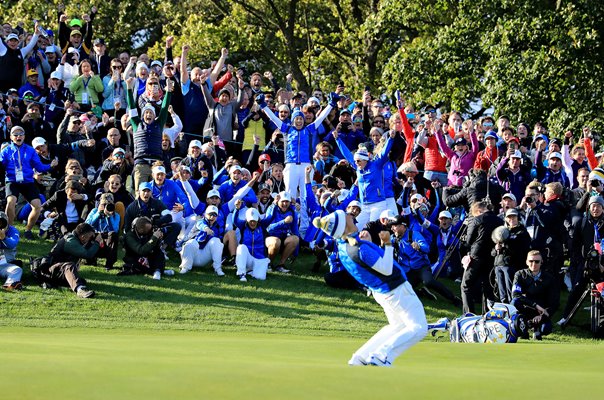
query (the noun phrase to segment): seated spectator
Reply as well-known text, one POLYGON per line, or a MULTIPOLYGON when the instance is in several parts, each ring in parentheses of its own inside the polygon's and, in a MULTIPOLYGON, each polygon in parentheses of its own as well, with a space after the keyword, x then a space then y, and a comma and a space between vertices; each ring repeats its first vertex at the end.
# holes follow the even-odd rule
POLYGON ((0 277, 7 278, 2 287, 6 291, 22 290, 23 286, 21 282, 22 270, 20 266, 16 265, 20 262, 16 260, 17 246, 19 242, 19 231, 13 226, 9 225, 8 217, 5 213, 0 211, 0 277))
POLYGON ((224 234, 224 227, 217 223, 218 215, 219 211, 217 207, 211 205, 206 208, 203 218, 197 222, 197 234, 194 238, 187 241, 183 246, 181 252, 180 274, 184 274, 190 271, 194 267, 202 267, 211 261, 215 272, 217 276, 221 277, 226 276, 222 269, 222 254, 224 246, 221 239, 224 234))
POLYGON ((126 151, 120 147, 116 147, 113 151, 110 157, 104 160, 102 167, 99 170, 95 185, 97 189, 104 186, 110 176, 115 175, 119 175, 122 181, 126 181, 127 177, 132 174, 133 168, 132 162, 126 159, 126 151))
POLYGON ((121 232, 123 229, 126 209, 134 200, 131 194, 126 191, 125 187, 122 183, 122 178, 118 175, 112 175, 105 183, 103 187, 97 190, 95 197, 97 207, 103 193, 109 193, 113 196, 115 207, 115 211, 120 217, 120 222, 119 231, 121 232))
POLYGON ((286 260, 296 252, 299 243, 298 220, 298 214, 291 206, 291 198, 288 192, 283 191, 275 198, 275 202, 271 205, 262 221, 263 225, 266 229, 268 235, 265 240, 269 258, 274 261, 278 260, 275 271, 283 273, 290 273, 284 266, 286 260))
POLYGON ((84 193, 82 185, 78 182, 71 180, 65 184, 65 189, 56 191, 42 206, 45 218, 56 219, 55 223, 59 226, 62 234, 70 233, 79 224, 83 221, 82 217, 84 209, 88 201, 88 195, 84 193))
POLYGON ((89 224, 95 229, 96 235, 95 240, 100 244, 100 248, 97 254, 97 258, 106 258, 105 270, 111 270, 117 260, 118 246, 118 240, 120 221, 120 216, 116 211, 113 195, 109 192, 101 195, 100 201, 98 207, 92 209, 85 222, 89 224))
POLYGON ((543 259, 539 251, 535 250, 531 250, 528 254, 526 260, 526 264, 528 268, 516 272, 514 276, 513 291, 513 299, 512 303, 518 310, 522 314, 530 320, 529 325, 533 327, 534 331, 533 338, 536 340, 541 340, 543 336, 548 335, 552 330, 551 316, 555 313, 559 306, 559 289, 554 277, 541 270, 543 259))

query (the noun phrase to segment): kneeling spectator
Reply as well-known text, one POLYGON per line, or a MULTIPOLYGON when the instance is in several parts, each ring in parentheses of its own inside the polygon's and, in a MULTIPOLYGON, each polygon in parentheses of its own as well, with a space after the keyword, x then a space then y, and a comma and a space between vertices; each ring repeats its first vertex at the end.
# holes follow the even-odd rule
POLYGON ((44 217, 52 219, 57 218, 56 222, 60 228, 62 235, 71 232, 79 223, 83 222, 81 217, 89 196, 83 193, 83 186, 77 181, 71 180, 67 182, 64 190, 59 190, 49 199, 43 204, 44 217))
POLYGON ((135 218, 131 228, 126 234, 124 240, 124 245, 125 255, 123 260, 125 262, 123 270, 119 275, 143 274, 153 274, 153 279, 160 280, 162 272, 166 275, 173 275, 174 271, 165 269, 165 260, 164 253, 161 248, 165 228, 154 228, 151 219, 145 216, 135 218))
POLYGON ((100 244, 100 248, 97 254, 97 258, 106 258, 105 266, 106 270, 111 270, 117 260, 118 242, 118 235, 120 223, 120 216, 116 211, 113 195, 110 193, 101 194, 99 206, 91 211, 85 222, 89 224, 95 229, 96 235, 96 239, 100 244))
POLYGON ((221 277, 225 276, 222 267, 222 254, 224 246, 221 239, 224 234, 224 228, 217 222, 219 211, 217 207, 212 205, 207 207, 203 218, 197 222, 196 227, 198 232, 195 238, 188 240, 183 246, 181 252, 181 258, 180 273, 184 274, 190 271, 194 266, 200 267, 212 261, 215 274, 221 277))
POLYGON ((6 278, 6 282, 2 285, 3 289, 8 291, 21 290, 22 288, 21 278, 22 274, 22 270, 16 263, 16 248, 19 242, 19 231, 13 226, 9 225, 8 221, 8 217, 4 212, 0 212, 0 277, 6 278))
POLYGON ((235 213, 234 220, 241 233, 241 239, 236 251, 236 257, 237 275, 242 282, 247 282, 246 274, 250 273, 253 278, 261 280, 266 279, 266 274, 270 261, 266 256, 263 231, 259 224, 260 215, 257 209, 253 208, 248 208, 245 213, 245 220, 239 219, 239 208, 235 213))
POLYGON ((559 289, 555 278, 547 272, 542 270, 542 266, 543 258, 538 250, 530 250, 526 259, 527 268, 515 273, 513 285, 513 298, 512 303, 518 310, 522 314, 529 320, 529 325, 534 328, 534 339, 541 340, 542 336, 549 334, 552 330, 551 315, 553 315, 559 306, 559 289))

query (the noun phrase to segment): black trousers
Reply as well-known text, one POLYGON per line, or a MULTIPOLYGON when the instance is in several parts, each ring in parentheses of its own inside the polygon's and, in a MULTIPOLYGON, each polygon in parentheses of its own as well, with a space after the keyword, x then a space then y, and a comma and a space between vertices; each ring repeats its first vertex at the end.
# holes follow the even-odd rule
POLYGON ((409 281, 414 289, 422 284, 429 289, 432 289, 451 302, 455 302, 455 296, 445 285, 438 281, 433 278, 432 272, 430 266, 421 267, 423 268, 408 271, 406 274, 409 281))
POLYGON ((489 279, 490 270, 492 267, 492 259, 486 259, 491 261, 490 266, 488 262, 480 262, 476 260, 473 260, 465 271, 462 277, 461 290, 461 294, 463 305, 463 313, 475 313, 475 302, 482 301, 482 313, 487 312, 486 299, 493 300, 494 298, 493 290, 490 284, 489 279), (478 286, 479 290, 475 290, 478 286))

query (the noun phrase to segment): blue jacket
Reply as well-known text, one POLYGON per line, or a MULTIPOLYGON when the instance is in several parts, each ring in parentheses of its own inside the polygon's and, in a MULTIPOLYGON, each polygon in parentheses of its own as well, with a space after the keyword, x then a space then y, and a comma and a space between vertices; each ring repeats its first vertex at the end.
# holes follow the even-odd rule
POLYGON ((183 213, 185 217, 191 215, 193 211, 185 193, 178 184, 174 181, 166 179, 160 189, 153 180, 152 182, 153 187, 152 190, 152 197, 161 200, 165 205, 168 210, 171 210, 176 203, 181 203, 184 207, 183 213))
POLYGON ((4 164, 5 172, 5 182, 16 182, 16 171, 20 164, 23 175, 23 183, 34 183, 34 170, 41 173, 49 171, 51 169, 50 164, 46 165, 41 162, 38 155, 35 151, 34 148, 26 144, 19 146, 11 142, 11 144, 9 145, 0 152, 0 163, 4 164))
MULTIPOLYGON (((328 204, 332 202, 332 200, 330 197, 325 203, 325 207, 322 207, 317 200, 312 190, 312 183, 306 183, 306 203, 310 222, 317 217, 322 217, 328 214, 327 208, 328 204)), ((309 243, 314 240, 318 240, 324 236, 324 232, 315 227, 311 222, 308 227, 305 235, 304 240, 309 243)))
POLYGON ((299 236, 298 223, 298 215, 291 206, 284 212, 275 204, 272 204, 268 209, 262 221, 262 224, 265 228, 269 236, 274 236, 281 237, 291 235, 299 236), (291 223, 287 223, 284 221, 287 216, 292 216, 293 219, 291 223))
POLYGON ((4 240, 0 240, 0 247, 4 252, 7 262, 10 262, 16 259, 16 250, 20 239, 20 235, 18 229, 13 226, 8 226, 4 240))
POLYGON ((246 246, 253 257, 257 259, 261 259, 266 258, 265 236, 262 228, 259 223, 255 229, 250 228, 245 219, 241 219, 241 214, 246 214, 241 210, 235 210, 234 223, 240 231, 241 235, 239 243, 246 246))
MULTIPOLYGON (((236 186, 231 179, 230 179, 225 182, 221 184, 218 190, 223 201, 227 201, 233 197, 237 191, 248 184, 248 181, 240 180, 236 186)), ((258 200, 253 190, 250 190, 242 199, 247 205, 258 202, 258 200)))
POLYGON ((389 136, 380 154, 375 155, 373 160, 369 161, 363 170, 357 169, 353 155, 338 136, 337 143, 340 150, 350 164, 356 169, 357 173, 360 202, 363 204, 371 204, 385 200, 385 193, 383 181, 383 169, 385 164, 389 161, 387 155, 391 148, 393 143, 392 139, 389 136))
POLYGON ((387 161, 384 165, 382 177, 383 181, 384 190, 384 194, 385 198, 394 198, 395 194, 394 189, 394 181, 396 174, 397 167, 393 161, 387 161))
POLYGON ((391 240, 397 251, 397 261, 406 273, 410 270, 422 269, 420 268, 430 265, 428 257, 428 253, 430 249, 430 245, 419 232, 408 229, 406 233, 400 238, 393 236, 392 235, 391 240), (420 246, 420 250, 415 250, 411 245, 413 242, 417 242, 420 246))
POLYGON ((205 217, 198 221, 196 225, 199 231, 195 238, 199 245, 199 249, 204 249, 207 244, 211 239, 215 237, 221 240, 224 234, 224 227, 220 225, 217 220, 211 227, 205 217), (205 230, 208 226, 214 233, 213 235, 209 235, 205 230))
POLYGON ((360 240, 357 236, 358 244, 352 247, 346 240, 338 239, 337 244, 338 254, 342 264, 351 275, 361 284, 376 292, 383 293, 388 293, 402 284, 407 280, 405 273, 398 263, 393 262, 393 267, 391 275, 387 276, 380 273, 372 268, 384 255, 384 250, 371 242, 360 240), (359 263, 353 259, 354 257, 351 252, 358 251, 358 258, 361 262, 359 263))
POLYGON ((96 232, 119 232, 120 215, 116 212, 110 217, 100 215, 98 208, 94 208, 87 217, 85 222, 89 224, 94 228, 96 232))
POLYGON ((302 163, 311 163, 313 153, 312 146, 317 131, 313 122, 299 130, 288 124, 282 124, 281 130, 284 134, 285 148, 285 163, 293 163, 297 164, 302 163))

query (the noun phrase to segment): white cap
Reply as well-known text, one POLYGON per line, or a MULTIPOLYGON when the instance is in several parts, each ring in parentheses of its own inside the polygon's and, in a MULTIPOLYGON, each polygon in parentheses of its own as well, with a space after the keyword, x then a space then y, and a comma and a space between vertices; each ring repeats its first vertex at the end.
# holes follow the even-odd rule
POLYGON ((45 53, 55 53, 56 51, 56 49, 54 45, 47 45, 45 49, 45 53))
POLYGON ((520 159, 522 158, 522 154, 520 150, 515 150, 515 151, 511 156, 511 158, 520 158, 520 159))
POLYGON ((279 193, 279 201, 286 201, 291 202, 291 197, 289 193, 290 192, 283 191, 279 193))
POLYGON ((43 145, 47 143, 45 139, 41 137, 37 137, 32 140, 32 146, 34 149, 38 147, 39 146, 43 145))
POLYGON ((201 149, 202 148, 202 144, 201 141, 197 140, 192 140, 189 144, 189 149, 193 147, 197 147, 201 149))
POLYGON ((18 35, 14 33, 11 33, 6 37, 6 41, 13 39, 19 40, 19 39, 18 35))
POLYGON ((507 198, 509 198, 515 202, 517 202, 516 196, 514 194, 510 193, 505 193, 502 197, 502 199, 507 198))
POLYGON ((50 79, 57 79, 61 80, 62 78, 62 74, 58 71, 53 71, 50 75, 50 79))
POLYGON ((239 165, 232 165, 229 169, 229 173, 236 171, 242 172, 243 170, 241 166, 239 165))
POLYGON ((162 67, 163 66, 161 62, 159 60, 155 60, 151 62, 151 67, 155 66, 156 65, 160 67, 162 67))
POLYGON ((413 195, 410 198, 411 201, 415 200, 419 201, 423 199, 423 196, 421 194, 417 193, 413 195))
POLYGON ((255 208, 249 208, 246 210, 245 217, 245 218, 247 222, 254 221, 259 221, 260 217, 260 215, 257 209, 255 208))
MULTIPOLYGON (((119 153, 125 154, 127 152, 122 148, 118 147, 116 148, 112 151, 112 155, 115 155, 119 153)), ((161 168, 163 168, 162 166, 161 168)))
POLYGON ((452 215, 449 211, 445 210, 439 213, 439 219, 441 218, 445 218, 452 219, 452 215))
POLYGON ((207 194, 206 199, 208 198, 215 197, 221 197, 219 191, 215 189, 211 189, 207 194))
POLYGON ((562 160, 562 156, 561 153, 557 152, 551 152, 548 156, 548 160, 552 158, 557 158, 561 160, 562 160))
POLYGON ((392 221, 396 220, 396 215, 393 210, 388 209, 387 210, 383 210, 380 215, 380 219, 387 219, 388 221, 392 221))
POLYGON ((355 200, 354 200, 349 203, 348 207, 357 207, 362 208, 361 203, 359 201, 355 200))
POLYGON ((165 166, 154 166, 152 169, 152 174, 164 173, 165 175, 166 171, 164 167, 165 166))
POLYGON ((209 214, 214 213, 217 215, 219 214, 219 211, 217 207, 212 205, 211 205, 206 208, 204 215, 208 216, 209 214))
POLYGON ((69 47, 67 51, 69 53, 77 54, 79 57, 79 52, 74 48, 73 47, 69 47))

